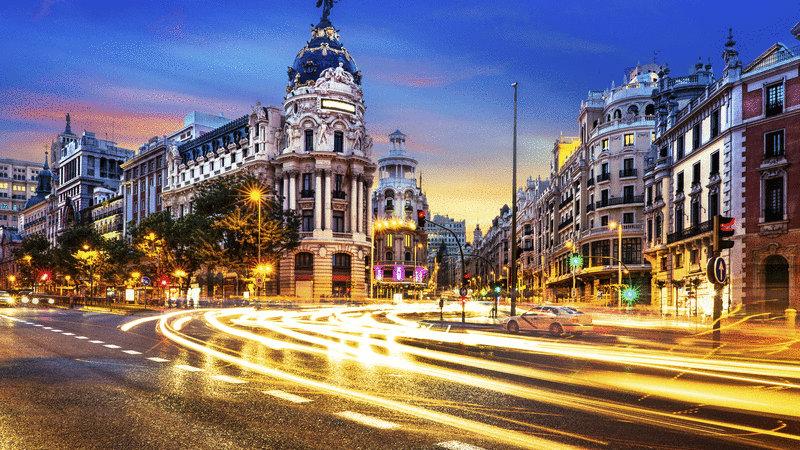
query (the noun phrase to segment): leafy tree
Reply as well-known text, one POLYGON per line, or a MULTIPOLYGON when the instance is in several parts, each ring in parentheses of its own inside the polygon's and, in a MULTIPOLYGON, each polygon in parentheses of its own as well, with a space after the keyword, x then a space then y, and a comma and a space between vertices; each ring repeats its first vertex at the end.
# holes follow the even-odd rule
POLYGON ((19 261, 18 265, 21 285, 32 286, 39 276, 44 271, 50 271, 54 268, 53 252, 47 239, 41 235, 35 234, 25 237, 18 248, 14 252, 14 257, 19 261))

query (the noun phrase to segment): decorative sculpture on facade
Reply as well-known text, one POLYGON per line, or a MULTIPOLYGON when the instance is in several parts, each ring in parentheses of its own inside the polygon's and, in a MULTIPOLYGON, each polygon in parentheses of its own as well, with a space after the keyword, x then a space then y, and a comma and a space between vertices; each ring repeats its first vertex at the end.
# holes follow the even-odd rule
POLYGON ((322 7, 322 15, 321 19, 320 24, 325 24, 330 23, 329 19, 331 10, 334 5, 336 0, 317 0, 316 7, 318 8, 322 7))

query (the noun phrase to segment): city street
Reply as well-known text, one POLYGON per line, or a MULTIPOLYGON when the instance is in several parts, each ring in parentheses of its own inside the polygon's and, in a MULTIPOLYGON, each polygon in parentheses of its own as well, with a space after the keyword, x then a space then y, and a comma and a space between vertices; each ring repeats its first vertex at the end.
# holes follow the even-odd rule
MULTIPOLYGON (((263 309, 180 310, 164 314, 126 316, 58 309, 9 309, 0 311, 0 373, 4 387, 0 392, 0 448, 461 448, 556 448, 562 446, 602 448, 672 448, 747 447, 786 448, 798 446, 800 366, 766 353, 745 355, 723 348, 719 357, 700 339, 651 339, 645 331, 626 333, 626 328, 611 325, 592 336, 556 338, 473 330, 463 332, 419 325, 418 319, 438 319, 438 309, 432 305, 263 309)), ((456 320, 455 309, 446 318, 456 320)))

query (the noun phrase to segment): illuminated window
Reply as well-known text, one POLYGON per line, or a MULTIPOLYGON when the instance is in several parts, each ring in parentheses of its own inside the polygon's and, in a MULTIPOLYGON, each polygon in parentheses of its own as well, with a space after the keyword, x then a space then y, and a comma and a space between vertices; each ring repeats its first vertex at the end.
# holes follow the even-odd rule
POLYGON ((24 192, 26 191, 26 187, 23 185, 13 185, 13 191, 20 192, 24 192))
POLYGON ((0 182, 0 189, 8 189, 8 183, 6 182, 0 182))
POLYGON ((406 235, 404 238, 405 247, 411 247, 411 237, 410 235, 406 235))
POLYGON ((609 147, 609 139, 607 138, 605 139, 603 139, 602 142, 601 147, 602 145, 602 150, 607 150, 609 147))
POLYGON ((624 146, 633 146, 634 144, 634 133, 626 133, 624 136, 624 146))

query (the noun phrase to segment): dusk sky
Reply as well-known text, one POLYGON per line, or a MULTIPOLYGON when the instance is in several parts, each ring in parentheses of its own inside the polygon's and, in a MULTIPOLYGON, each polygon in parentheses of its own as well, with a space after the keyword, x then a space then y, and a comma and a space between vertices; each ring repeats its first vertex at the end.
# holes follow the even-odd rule
MULTIPOLYGON (((368 127, 375 140, 376 158, 386 153, 386 135, 398 127, 409 135, 409 146, 420 162, 431 210, 466 220, 470 231, 478 221, 485 230, 500 207, 511 199, 512 81, 520 81, 520 185, 529 176, 547 176, 551 146, 559 134, 576 135, 575 117, 586 92, 621 84, 624 69, 640 62, 668 63, 676 76, 688 72, 699 57, 721 72, 721 53, 728 27, 732 27, 745 64, 776 41, 798 46, 788 30, 800 19, 798 0, 755 2, 717 1, 494 1, 339 0, 330 17, 364 75, 368 127)), ((252 1, 197 1, 5 0, 0 9, 0 155, 40 161, 46 144, 63 128, 64 113, 72 113, 74 131, 90 130, 134 150, 153 135, 164 135, 179 127, 184 115, 192 110, 220 113, 232 119, 248 113, 256 102, 279 105, 285 92, 286 69, 309 37, 310 25, 320 19, 314 0, 252 1)))

